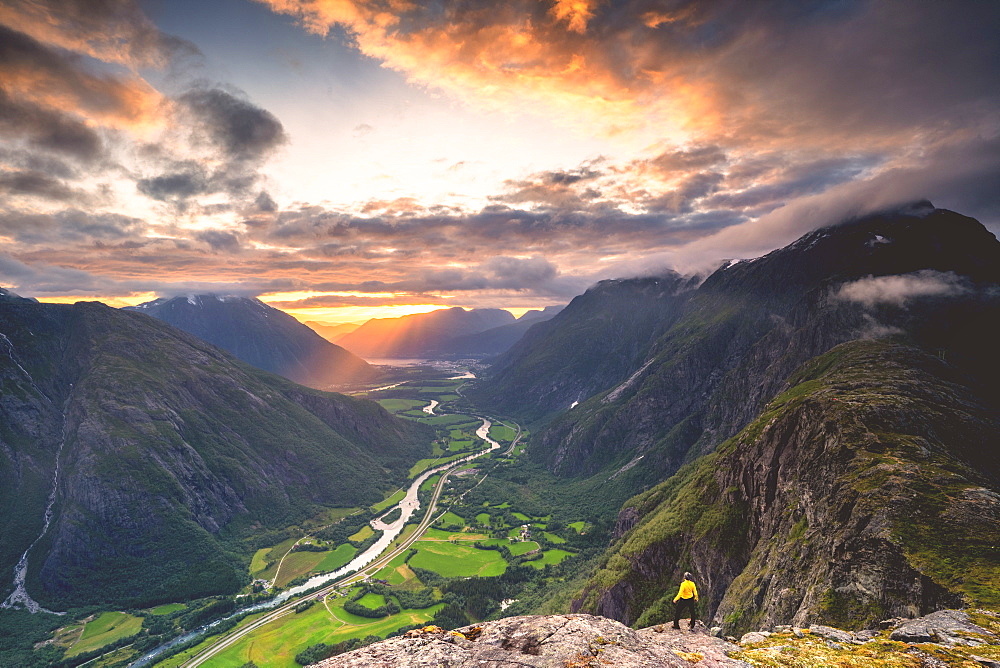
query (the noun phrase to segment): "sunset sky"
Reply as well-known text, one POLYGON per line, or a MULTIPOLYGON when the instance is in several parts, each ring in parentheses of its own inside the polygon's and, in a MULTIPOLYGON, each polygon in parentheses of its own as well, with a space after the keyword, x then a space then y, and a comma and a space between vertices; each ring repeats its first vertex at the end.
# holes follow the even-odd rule
POLYGON ((99 300, 122 306, 162 296, 207 292, 256 296, 305 320, 358 321, 450 306, 532 308, 567 302, 599 279, 708 269, 724 259, 760 255, 823 223, 921 198, 979 219, 997 234, 1000 224, 1000 1, 678 1, 516 0, 512 2, 373 0, 0 0, 0 286, 46 301, 99 300))

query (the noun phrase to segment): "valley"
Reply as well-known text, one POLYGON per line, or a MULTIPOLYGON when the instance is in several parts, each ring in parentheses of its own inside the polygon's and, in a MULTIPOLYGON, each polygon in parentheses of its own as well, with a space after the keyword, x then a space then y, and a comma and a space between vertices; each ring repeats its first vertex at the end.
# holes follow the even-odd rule
POLYGON ((428 625, 450 630, 520 615, 594 614, 640 629, 669 622, 679 577, 692 570, 702 593, 698 617, 718 635, 735 638, 757 630, 828 625, 864 632, 945 609, 996 610, 1000 604, 1000 472, 994 438, 1000 431, 1000 357, 992 338, 1000 309, 1000 244, 975 220, 922 203, 817 230, 758 259, 725 264, 706 278, 663 276, 602 281, 490 360, 404 365, 375 374, 348 396, 315 391, 259 370, 144 314, 91 305, 51 308, 24 300, 5 303, 10 361, 3 369, 6 466, 0 472, 16 491, 6 495, 4 562, 11 604, 26 597, 65 616, 0 609, 0 657, 24 666, 295 668, 428 625), (58 373, 60 355, 77 365, 58 373))
POLYGON ((73 635, 74 626, 58 629, 53 636, 70 658, 86 651, 90 657, 104 647, 108 653, 97 657, 89 666, 242 666, 251 661, 257 665, 293 668, 302 664, 295 660, 324 654, 322 646, 370 641, 430 623, 456 623, 481 619, 514 605, 517 584, 559 577, 560 564, 572 562, 580 550, 572 545, 590 525, 580 517, 568 517, 549 528, 553 518, 534 505, 522 508, 514 494, 480 493, 491 472, 514 465, 531 436, 516 422, 481 417, 463 398, 462 389, 471 373, 458 378, 419 379, 365 394, 392 413, 433 427, 437 434, 430 457, 417 461, 409 470, 410 483, 367 508, 331 508, 304 525, 289 527, 283 540, 256 550, 248 567, 251 585, 232 599, 232 606, 218 607, 223 621, 188 632, 158 648, 137 652, 135 646, 114 649, 121 638, 133 638, 145 628, 166 626, 176 623, 210 601, 163 605, 134 614, 107 611, 86 624, 84 633, 73 635), (507 574, 512 581, 499 589, 494 585, 472 597, 448 591, 449 585, 468 588, 469 577, 496 580, 507 574), (271 598, 246 610, 243 602, 266 596, 271 598), (121 617, 110 633, 100 629, 121 617))

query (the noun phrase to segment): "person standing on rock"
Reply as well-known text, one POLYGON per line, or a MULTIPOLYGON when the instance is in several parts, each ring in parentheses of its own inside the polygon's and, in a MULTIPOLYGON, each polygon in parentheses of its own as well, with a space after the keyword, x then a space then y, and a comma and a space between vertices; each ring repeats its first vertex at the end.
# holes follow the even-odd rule
POLYGON ((690 572, 685 572, 684 577, 677 594, 673 600, 675 604, 675 612, 673 626, 674 629, 680 629, 679 623, 682 613, 685 609, 689 612, 690 619, 689 629, 694 629, 696 619, 695 610, 695 604, 698 600, 698 593, 696 585, 692 580, 692 576, 690 572))

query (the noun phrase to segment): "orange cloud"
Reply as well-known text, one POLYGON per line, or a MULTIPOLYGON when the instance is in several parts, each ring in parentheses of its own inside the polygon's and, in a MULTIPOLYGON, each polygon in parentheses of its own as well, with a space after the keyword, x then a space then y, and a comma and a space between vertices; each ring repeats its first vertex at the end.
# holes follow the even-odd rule
POLYGON ((98 3, 60 0, 37 0, 30 2, 0 4, 0 23, 32 37, 42 43, 89 56, 105 62, 121 64, 133 68, 167 66, 172 54, 180 50, 195 51, 194 47, 160 32, 143 13, 137 4, 127 1, 98 3))
MULTIPOLYGON (((647 129, 653 136, 680 139, 687 128, 699 127, 718 116, 705 112, 711 95, 673 71, 683 63, 666 68, 641 40, 630 35, 593 36, 586 30, 602 3, 596 0, 527 1, 477 6, 472 3, 446 10, 439 18, 409 4, 368 0, 258 0, 274 10, 298 17, 308 29, 323 35, 336 24, 348 28, 362 52, 407 75, 410 81, 443 89, 492 108, 523 110, 534 103, 542 113, 579 128, 608 135, 647 129)), ((638 30, 650 31, 637 22, 638 30)))
POLYGON ((599 3, 589 0, 555 0, 554 4, 550 11, 557 21, 565 21, 569 30, 583 34, 586 30, 588 21, 594 17, 594 9, 599 3))

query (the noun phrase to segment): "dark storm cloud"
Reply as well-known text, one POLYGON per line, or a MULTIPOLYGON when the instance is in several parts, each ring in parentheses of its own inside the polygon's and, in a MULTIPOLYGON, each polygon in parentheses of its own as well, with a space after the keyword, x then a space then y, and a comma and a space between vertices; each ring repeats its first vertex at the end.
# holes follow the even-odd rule
POLYGON ((215 251, 238 252, 241 246, 241 241, 240 236, 235 233, 217 230, 207 230, 196 233, 195 238, 207 244, 215 251))
POLYGON ((98 134, 84 123, 61 112, 29 103, 15 101, 0 87, 0 135, 10 139, 26 139, 29 147, 64 154, 87 162, 94 161, 102 152, 102 142, 98 134))
POLYGON ((154 177, 139 180, 135 183, 139 191, 151 198, 162 201, 177 200, 185 200, 189 198, 209 191, 208 178, 200 166, 194 163, 189 163, 183 171, 175 171, 154 177))
POLYGON ((272 113, 226 91, 217 88, 192 90, 180 96, 179 101, 191 110, 210 141, 221 150, 228 159, 247 161, 257 161, 267 156, 281 145, 287 142, 288 138, 281 123, 272 113))
POLYGON ((59 202, 81 202, 90 199, 87 195, 68 186, 63 181, 49 176, 41 172, 33 171, 9 171, 0 173, 0 193, 12 196, 31 196, 59 202))
POLYGON ((740 180, 730 176, 728 180, 735 183, 728 184, 735 190, 722 193, 708 199, 704 204, 711 207, 726 207, 740 209, 772 203, 780 203, 793 198, 822 192, 833 186, 854 180, 865 171, 877 166, 880 161, 879 157, 863 156, 861 157, 832 158, 787 166, 784 170, 771 174, 769 182, 739 190, 740 180))
POLYGON ((68 110, 93 117, 112 125, 124 125, 140 123, 156 112, 159 96, 144 82, 134 77, 92 73, 84 65, 84 61, 74 54, 55 50, 26 34, 0 24, 0 73, 6 95, 17 98, 19 102, 35 104, 53 110, 68 110))
POLYGON ((67 209, 51 215, 18 213, 0 213, 0 233, 22 243, 31 245, 90 244, 100 241, 107 242, 120 242, 124 240, 138 238, 150 228, 143 220, 115 214, 96 214, 78 209, 67 209))
POLYGON ((172 59, 198 54, 197 48, 189 42, 161 32, 148 18, 135 0, 34 0, 30 2, 14 0, 9 3, 15 11, 7 16, 17 28, 25 32, 43 34, 62 48, 81 52, 105 60, 111 60, 134 66, 162 66, 172 59))
POLYGON ((665 193, 651 199, 645 203, 648 210, 652 212, 667 212, 677 214, 689 213, 694 210, 696 202, 708 195, 717 191, 726 178, 723 174, 715 172, 700 172, 687 177, 679 185, 665 193))
MULTIPOLYGON (((188 210, 193 200, 202 195, 221 193, 244 202, 256 194, 258 202, 268 207, 268 199, 260 200, 259 185, 261 178, 258 170, 265 159, 289 140, 279 120, 271 113, 254 105, 235 93, 216 88, 197 88, 181 95, 178 100, 184 110, 179 125, 187 124, 190 129, 188 140, 166 145, 148 145, 142 153, 148 162, 147 172, 153 173, 137 180, 137 189, 152 199, 172 203, 181 211, 188 210), (198 159, 179 159, 186 152, 198 155, 198 159)), ((236 204, 218 204, 213 207, 219 211, 233 210, 236 204)))
POLYGON ((25 149, 6 149, 0 146, 0 164, 4 165, 11 170, 25 170, 42 172, 54 178, 70 179, 79 176, 79 171, 76 166, 66 161, 54 156, 25 149))

